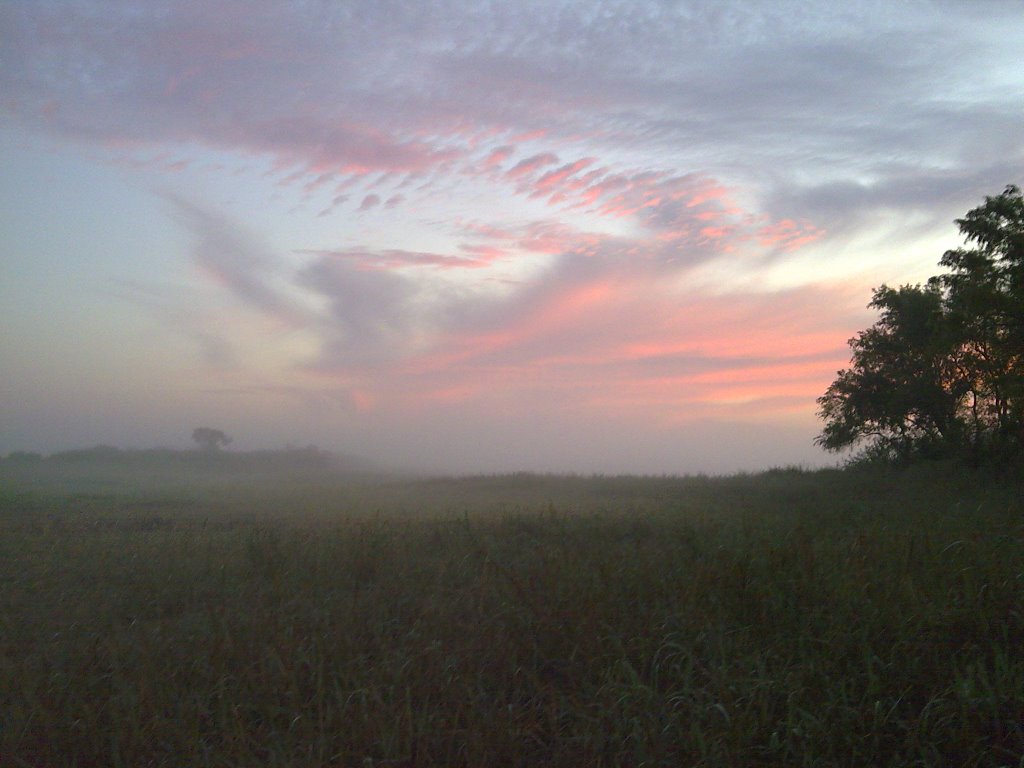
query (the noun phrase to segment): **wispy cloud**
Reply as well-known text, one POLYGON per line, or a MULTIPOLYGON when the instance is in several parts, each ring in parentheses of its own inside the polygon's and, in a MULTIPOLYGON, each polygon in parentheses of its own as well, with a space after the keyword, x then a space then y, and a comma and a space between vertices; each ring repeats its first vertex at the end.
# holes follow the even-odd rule
POLYGON ((531 174, 544 167, 558 162, 558 157, 551 153, 541 153, 521 160, 506 172, 506 177, 510 179, 518 179, 529 174, 531 174))
POLYGON ((167 195, 173 211, 193 237, 191 252, 194 263, 204 275, 222 287, 230 294, 247 305, 285 323, 302 324, 307 318, 274 284, 273 276, 277 268, 274 254, 245 237, 234 224, 194 203, 173 195, 167 195))
POLYGON ((363 200, 359 207, 359 211, 368 211, 380 205, 381 199, 379 195, 375 194, 369 194, 363 198, 363 200))
POLYGON ((378 250, 352 249, 337 251, 318 251, 304 250, 299 253, 315 255, 326 259, 351 261, 359 270, 392 270, 413 267, 425 267, 448 270, 479 269, 490 265, 503 254, 500 250, 484 248, 465 247, 461 249, 469 252, 476 251, 478 255, 461 256, 424 252, 416 252, 393 249, 378 250))

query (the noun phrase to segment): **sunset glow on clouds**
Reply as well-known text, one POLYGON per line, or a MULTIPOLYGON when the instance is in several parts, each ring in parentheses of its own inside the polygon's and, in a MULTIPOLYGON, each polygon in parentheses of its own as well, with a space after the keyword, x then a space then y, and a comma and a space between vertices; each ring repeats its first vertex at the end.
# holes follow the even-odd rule
POLYGON ((0 157, 4 162, 2 283, 5 369, 0 452, 95 444, 182 445, 198 423, 224 428, 241 448, 313 443, 401 464, 453 471, 533 469, 649 472, 722 471, 828 460, 813 447, 815 401, 848 358, 846 340, 873 319, 865 309, 872 285, 920 280, 935 272, 942 249, 956 244, 952 218, 1024 176, 1024 77, 1016 67, 1024 17, 1012 2, 814 3, 521 2, 517 3, 17 2, 0 5, 0 157))

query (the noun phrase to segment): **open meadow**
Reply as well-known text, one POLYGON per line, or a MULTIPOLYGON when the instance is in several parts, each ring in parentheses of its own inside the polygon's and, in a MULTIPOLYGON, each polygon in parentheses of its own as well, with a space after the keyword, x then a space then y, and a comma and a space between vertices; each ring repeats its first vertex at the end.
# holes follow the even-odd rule
POLYGON ((225 473, 115 471, 0 463, 0 764, 7 766, 1024 766, 1024 505, 1019 480, 944 467, 806 472, 791 469, 729 478, 502 476, 434 479, 236 471, 225 473))

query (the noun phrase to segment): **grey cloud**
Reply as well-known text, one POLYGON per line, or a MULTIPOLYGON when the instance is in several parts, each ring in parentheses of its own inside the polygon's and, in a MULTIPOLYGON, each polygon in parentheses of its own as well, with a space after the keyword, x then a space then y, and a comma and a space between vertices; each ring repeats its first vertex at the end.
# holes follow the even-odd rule
POLYGON ((422 318, 415 301, 422 290, 414 280, 391 272, 362 269, 356 263, 328 254, 318 256, 295 275, 296 284, 326 299, 329 304, 328 317, 318 325, 321 335, 321 358, 314 363, 317 368, 333 369, 376 364, 401 355, 407 348, 422 318))
POLYGON ((963 215, 966 209, 980 203, 984 195, 996 194, 1006 185, 1024 179, 1024 159, 959 168, 938 168, 898 165, 876 169, 877 176, 870 181, 838 180, 814 184, 779 186, 765 201, 766 209, 777 214, 783 211, 797 211, 823 225, 831 238, 842 238, 854 232, 871 216, 888 218, 893 224, 892 236, 909 240, 927 230, 946 229, 951 235, 954 231, 953 219, 963 215))
POLYGON ((297 17, 294 6, 266 3, 178 3, 162 9, 117 3, 100 5, 70 2, 60 6, 6 5, 0 48, 8 53, 0 77, 16 119, 76 138, 104 142, 201 141, 215 146, 263 151, 312 167, 328 165, 404 170, 429 167, 450 157, 450 153, 392 133, 363 90, 378 90, 367 75, 380 47, 354 33, 342 8, 330 24, 317 25, 311 16, 297 17))
MULTIPOLYGON (((332 260, 343 260, 351 262, 361 271, 380 270, 392 270, 407 267, 425 267, 448 270, 459 269, 474 269, 487 266, 494 258, 486 253, 478 256, 468 255, 454 255, 397 249, 369 249, 357 247, 335 251, 303 249, 297 252, 332 260)), ((472 249, 462 248, 471 253, 472 249)))
POLYGON ((375 171, 430 171, 463 156, 457 141, 447 140, 467 122, 511 132, 545 130, 551 151, 582 136, 611 150, 640 153, 639 163, 708 172, 731 181, 754 183, 771 192, 812 175, 839 178, 863 177, 864 165, 906 166, 966 167, 977 144, 999 141, 1010 164, 1021 164, 1020 93, 1001 88, 996 72, 1024 33, 1024 19, 1012 3, 863 3, 839 9, 827 3, 691 2, 537 2, 488 5, 466 2, 305 4, 180 2, 147 12, 127 3, 6 4, 0 79, 14 117, 88 140, 191 141, 267 152, 311 169, 352 165, 375 171))
POLYGON ((358 209, 360 211, 367 211, 376 207, 380 204, 381 200, 380 196, 376 194, 370 194, 365 196, 358 209))
POLYGON ((215 277, 226 289, 247 306, 284 321, 295 323, 303 321, 302 313, 273 283, 276 260, 272 254, 237 230, 236 226, 219 216, 177 196, 168 194, 166 198, 172 205, 173 212, 193 235, 192 258, 202 267, 215 277))

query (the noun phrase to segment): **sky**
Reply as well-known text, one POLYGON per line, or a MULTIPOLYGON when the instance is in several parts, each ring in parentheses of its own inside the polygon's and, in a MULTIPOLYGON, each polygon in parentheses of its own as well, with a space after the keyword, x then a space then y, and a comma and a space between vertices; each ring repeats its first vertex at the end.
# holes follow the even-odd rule
POLYGON ((820 428, 815 401, 849 359, 848 339, 875 320, 866 306, 874 286, 921 282, 936 272, 942 252, 961 243, 952 220, 1024 177, 1024 9, 1018 0, 839 2, 516 1, 1 0, 0 16, 0 453, 107 445, 189 447, 193 427, 220 427, 240 450, 313 444, 403 467, 449 472, 720 473, 836 462, 812 443, 820 428))

